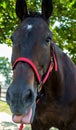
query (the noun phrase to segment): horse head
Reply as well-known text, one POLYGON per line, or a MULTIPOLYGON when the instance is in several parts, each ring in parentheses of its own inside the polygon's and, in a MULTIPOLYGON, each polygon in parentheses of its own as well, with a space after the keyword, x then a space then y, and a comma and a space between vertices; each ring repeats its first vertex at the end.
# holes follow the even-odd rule
MULTIPOLYGON (((48 22, 52 12, 53 7, 52 6, 52 1, 50 0, 43 0, 42 3, 42 12, 41 14, 33 12, 29 12, 27 9, 27 5, 25 1, 26 0, 17 0, 16 5, 16 13, 19 18, 20 18, 21 22, 17 29, 16 30, 11 37, 13 43, 12 56, 12 66, 16 60, 17 59, 21 57, 25 58, 33 63, 41 78, 42 79, 47 71, 49 64, 51 61, 51 49, 53 41, 52 40, 52 34, 50 30, 49 29, 48 22)), ((18 63, 13 66, 13 80, 7 92, 7 101, 10 106, 11 110, 13 114, 13 121, 17 122, 28 123, 32 123, 35 114, 36 102, 38 88, 38 84, 37 77, 34 71, 30 65, 26 62, 19 60, 18 63)))

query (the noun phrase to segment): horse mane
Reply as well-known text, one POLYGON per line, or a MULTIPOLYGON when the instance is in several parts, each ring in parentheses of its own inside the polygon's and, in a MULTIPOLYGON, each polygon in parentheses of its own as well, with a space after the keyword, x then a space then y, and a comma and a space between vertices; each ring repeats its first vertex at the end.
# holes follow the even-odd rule
POLYGON ((28 12, 28 16, 31 17, 41 17, 41 14, 39 12, 35 12, 31 10, 28 12))
MULTIPOLYGON (((28 17, 37 18, 41 18, 46 21, 47 24, 49 24, 49 19, 47 20, 44 15, 44 14, 39 13, 41 12, 37 12, 30 10, 29 9, 27 16, 28 19, 28 17)), ((24 14, 22 21, 26 18, 26 16, 24 14)))

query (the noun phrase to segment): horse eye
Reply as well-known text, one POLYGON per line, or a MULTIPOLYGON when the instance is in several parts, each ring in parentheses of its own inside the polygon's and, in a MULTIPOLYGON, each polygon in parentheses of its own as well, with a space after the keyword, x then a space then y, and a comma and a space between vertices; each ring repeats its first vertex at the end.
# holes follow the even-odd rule
POLYGON ((49 46, 51 42, 51 38, 49 36, 46 40, 46 44, 49 46))

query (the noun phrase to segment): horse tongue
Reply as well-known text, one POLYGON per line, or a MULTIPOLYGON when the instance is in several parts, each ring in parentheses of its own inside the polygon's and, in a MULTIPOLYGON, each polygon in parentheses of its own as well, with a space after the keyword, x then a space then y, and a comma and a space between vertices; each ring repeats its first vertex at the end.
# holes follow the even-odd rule
POLYGON ((26 124, 30 124, 31 119, 32 115, 32 109, 30 109, 28 113, 23 117, 22 122, 22 123, 26 124))
POLYGON ((28 113, 25 115, 17 116, 19 115, 14 115, 13 120, 15 123, 21 123, 26 124, 30 124, 31 119, 32 115, 32 109, 30 109, 28 113))

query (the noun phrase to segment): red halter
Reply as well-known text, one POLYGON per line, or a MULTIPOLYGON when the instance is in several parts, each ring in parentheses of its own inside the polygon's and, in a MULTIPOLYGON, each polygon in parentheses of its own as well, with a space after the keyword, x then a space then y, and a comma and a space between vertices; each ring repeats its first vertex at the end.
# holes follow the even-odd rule
MULTIPOLYGON (((48 70, 44 78, 45 79, 41 79, 41 78, 35 65, 30 59, 24 57, 20 57, 17 59, 16 60, 12 66, 13 70, 14 70, 15 67, 18 62, 23 62, 27 63, 31 66, 35 73, 38 81, 40 84, 45 84, 45 83, 47 80, 51 71, 52 71, 53 67, 53 62, 50 63, 48 70)), ((55 71, 57 71, 58 67, 57 66, 57 62, 55 56, 55 54, 53 54, 54 62, 55 67, 55 71)))

